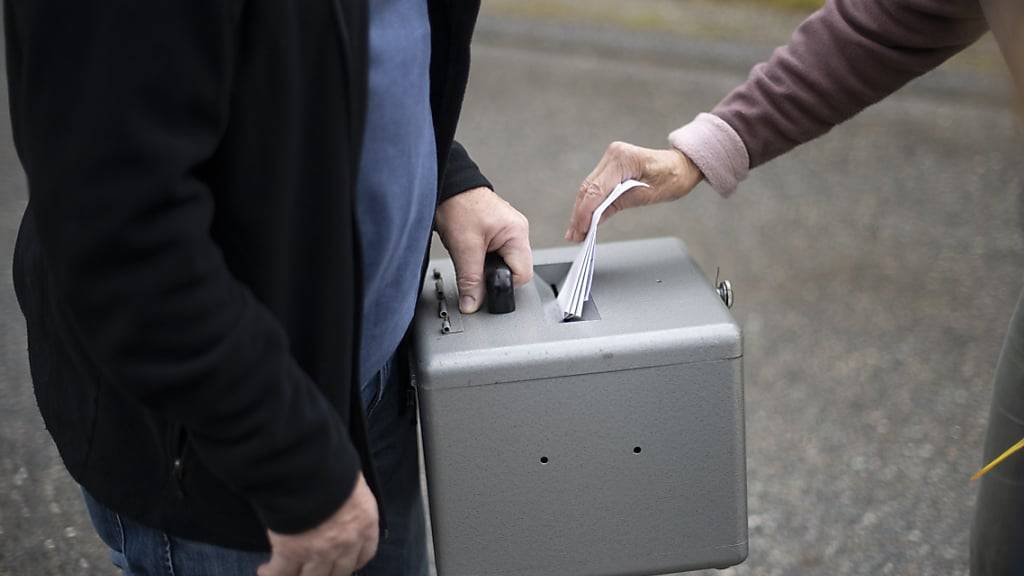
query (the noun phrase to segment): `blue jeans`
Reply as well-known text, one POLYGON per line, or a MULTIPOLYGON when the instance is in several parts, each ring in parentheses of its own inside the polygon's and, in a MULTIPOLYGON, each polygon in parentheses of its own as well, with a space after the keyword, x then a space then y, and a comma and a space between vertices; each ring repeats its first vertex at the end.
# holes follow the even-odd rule
MULTIPOLYGON (((419 468, 414 407, 407 402, 407 367, 404 354, 396 354, 374 377, 365 389, 364 407, 369 415, 369 435, 385 509, 388 531, 381 539, 376 557, 358 574, 362 576, 424 576, 428 574, 424 515, 419 480, 419 468)), ((107 508, 84 492, 87 509, 99 536, 111 550, 111 561, 128 576, 189 576, 198 575, 229 576, 254 576, 259 566, 269 560, 269 553, 240 551, 179 538, 140 524, 107 508)))

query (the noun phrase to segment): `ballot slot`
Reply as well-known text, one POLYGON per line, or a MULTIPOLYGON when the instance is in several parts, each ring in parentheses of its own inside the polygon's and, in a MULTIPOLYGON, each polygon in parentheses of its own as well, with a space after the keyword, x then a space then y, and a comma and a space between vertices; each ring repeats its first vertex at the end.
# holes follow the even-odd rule
POLYGON ((564 320, 562 312, 557 301, 559 284, 565 277, 572 265, 570 261, 538 265, 534 267, 534 282, 545 313, 545 317, 560 324, 571 324, 581 322, 602 320, 594 296, 584 303, 581 317, 570 320, 564 320))

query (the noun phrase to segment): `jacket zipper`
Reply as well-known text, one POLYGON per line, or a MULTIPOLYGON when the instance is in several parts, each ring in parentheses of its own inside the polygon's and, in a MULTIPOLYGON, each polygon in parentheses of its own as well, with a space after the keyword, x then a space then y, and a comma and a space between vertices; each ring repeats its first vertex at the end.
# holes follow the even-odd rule
POLYGON ((184 499, 186 495, 184 489, 184 477, 186 461, 187 433, 183 425, 176 425, 171 437, 172 451, 171 479, 174 496, 179 499, 184 499))
MULTIPOLYGON (((354 83, 353 73, 354 69, 350 45, 350 35, 339 0, 331 0, 337 28, 340 36, 339 43, 345 68, 346 86, 350 91, 354 83)), ((359 303, 363 301, 362 252, 357 220, 356 191, 353 183, 351 206, 353 220, 356 224, 353 239, 355 247, 355 302, 359 303)), ((387 541, 390 535, 387 521, 386 508, 378 482, 373 482, 371 488, 375 490, 378 505, 380 529, 383 541, 387 541)), ((357 307, 353 326, 354 334, 355 351, 359 350, 361 330, 361 312, 357 307)), ((350 124, 356 126, 354 104, 351 92, 345 100, 350 124)), ((366 447, 369 463, 372 467, 372 451, 369 443, 368 418, 364 411, 363 416, 363 424, 366 429, 366 447)), ((352 378, 356 392, 354 396, 350 393, 350 402, 355 401, 359 403, 358 409, 362 412, 358 378, 352 378)), ((354 135, 356 141, 352 143, 361 147, 362 134, 354 135)), ((358 375, 358 354, 354 354, 356 359, 353 373, 358 375)), ((354 170, 358 171, 358 156, 357 154, 354 170)), ((372 473, 372 479, 376 479, 376 474, 372 473)))

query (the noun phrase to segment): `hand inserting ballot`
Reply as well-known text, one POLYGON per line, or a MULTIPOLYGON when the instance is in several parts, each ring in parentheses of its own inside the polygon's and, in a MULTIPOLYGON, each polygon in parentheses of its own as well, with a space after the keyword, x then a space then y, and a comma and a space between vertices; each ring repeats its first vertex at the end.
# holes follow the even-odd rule
POLYGON ((626 208, 680 199, 691 191, 702 179, 703 175, 694 163, 678 150, 662 150, 645 148, 622 142, 613 142, 608 147, 598 164, 582 183, 578 191, 565 239, 574 242, 583 242, 590 227, 591 217, 595 210, 621 182, 631 179, 639 180, 650 187, 634 190, 624 195, 610 205, 604 213, 601 221, 626 208))

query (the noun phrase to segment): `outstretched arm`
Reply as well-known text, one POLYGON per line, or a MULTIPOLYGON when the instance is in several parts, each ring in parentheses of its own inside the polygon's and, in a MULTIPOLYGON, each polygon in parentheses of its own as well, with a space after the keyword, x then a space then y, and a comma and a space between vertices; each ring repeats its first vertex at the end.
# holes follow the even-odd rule
POLYGON ((724 194, 730 193, 749 170, 819 136, 937 66, 978 39, 988 29, 977 0, 831 0, 799 26, 786 46, 778 48, 767 62, 755 66, 746 82, 735 89, 710 112, 669 135, 672 145, 692 158, 715 189, 724 194))
POLYGON ((831 0, 796 29, 788 45, 778 48, 767 62, 755 66, 747 81, 732 91, 710 114, 701 114, 693 121, 670 134, 671 150, 653 150, 615 142, 590 176, 580 186, 566 239, 581 240, 587 232, 592 212, 619 181, 634 177, 652 185, 641 194, 625 194, 613 207, 613 211, 637 205, 674 200, 688 193, 703 177, 721 194, 730 195, 751 169, 821 135, 941 63, 979 38, 988 29, 977 0, 831 0))

